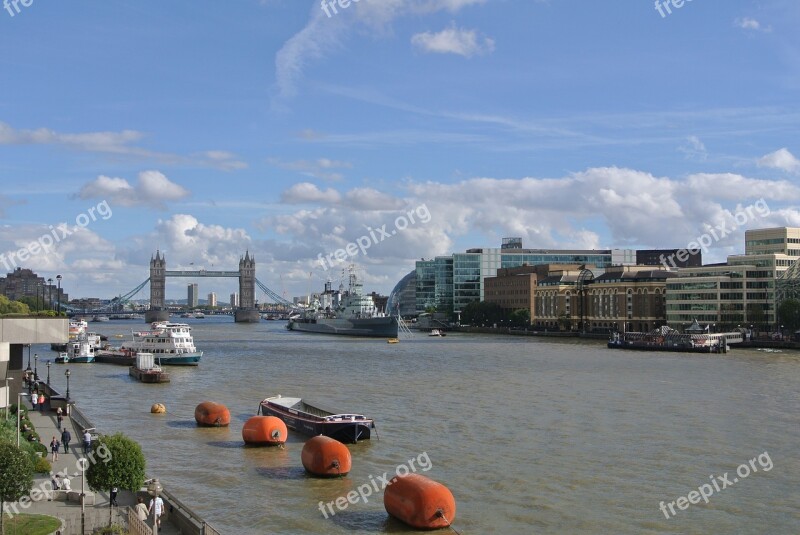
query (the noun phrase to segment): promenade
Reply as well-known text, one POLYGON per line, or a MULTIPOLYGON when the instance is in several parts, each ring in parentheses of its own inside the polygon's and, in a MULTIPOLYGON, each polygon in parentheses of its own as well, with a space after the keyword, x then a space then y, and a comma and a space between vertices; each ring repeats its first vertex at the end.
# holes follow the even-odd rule
MULTIPOLYGON (((20 513, 39 514, 57 517, 66 523, 61 535, 77 535, 81 533, 81 507, 79 501, 43 500, 27 502, 25 507, 20 504, 8 504, 8 509, 13 511, 15 505, 20 513)), ((52 462, 52 454, 48 452, 48 458, 51 462, 53 473, 69 473, 71 482, 71 490, 80 492, 82 480, 79 460, 83 455, 82 441, 83 429, 77 428, 73 420, 65 416, 62 424, 68 428, 72 436, 68 451, 65 455, 62 445, 57 461, 52 462)), ((84 486, 87 497, 84 511, 86 534, 92 533, 92 528, 108 524, 109 516, 109 491, 92 492, 84 480, 84 486)), ((49 447, 50 442, 54 436, 60 441, 61 432, 57 427, 56 413, 47 409, 44 413, 32 410, 29 396, 23 396, 23 405, 29 409, 29 417, 43 443, 49 447)), ((117 507, 112 507, 115 521, 121 516, 127 518, 127 508, 136 505, 136 495, 132 492, 120 489, 117 499, 117 507)), ((16 403, 18 393, 22 386, 22 392, 27 393, 22 380, 21 372, 12 372, 14 388, 12 403, 16 403)), ((36 474, 34 480, 34 489, 50 489, 51 475, 36 474)), ((181 532, 165 520, 159 533, 166 535, 177 535, 181 532)), ((146 522, 152 527, 152 514, 146 522)))

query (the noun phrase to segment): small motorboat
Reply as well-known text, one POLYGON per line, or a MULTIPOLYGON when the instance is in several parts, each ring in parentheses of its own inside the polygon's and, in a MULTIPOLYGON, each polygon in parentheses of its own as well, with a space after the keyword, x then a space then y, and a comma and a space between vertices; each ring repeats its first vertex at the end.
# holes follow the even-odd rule
POLYGON ((388 340, 387 338, 387 343, 391 344, 395 344, 399 343, 399 339, 397 338, 389 338, 388 340))
POLYGON ((58 356, 54 360, 55 363, 59 363, 63 364, 69 362, 69 357, 67 353, 65 352, 60 352, 58 356))
POLYGON ((310 436, 324 435, 345 443, 353 443, 370 438, 371 430, 375 428, 374 421, 361 414, 345 413, 324 408, 317 403, 312 404, 300 398, 292 397, 283 397, 279 396, 265 398, 259 405, 259 415, 274 416, 282 420, 288 428, 310 436))
POLYGON ((428 336, 435 337, 443 337, 447 335, 442 331, 438 329, 432 329, 428 336))

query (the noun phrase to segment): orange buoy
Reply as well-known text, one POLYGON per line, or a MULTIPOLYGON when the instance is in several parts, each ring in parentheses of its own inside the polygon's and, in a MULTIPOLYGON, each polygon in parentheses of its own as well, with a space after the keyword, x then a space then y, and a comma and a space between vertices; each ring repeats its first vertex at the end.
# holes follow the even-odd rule
POLYGON ((279 445, 285 443, 288 435, 287 427, 283 421, 276 417, 272 416, 252 416, 244 425, 242 432, 242 436, 245 444, 252 445, 260 445, 264 446, 279 445))
POLYGON ((230 423, 230 412, 226 406, 215 402, 206 401, 199 404, 195 410, 195 420, 199 426, 214 427, 228 426, 230 423))
POLYGON ((415 528, 422 529, 435 529, 449 527, 454 520, 456 513, 456 505, 453 495, 446 486, 422 475, 414 473, 395 477, 391 480, 384 493, 384 505, 386 510, 390 515, 415 528))
POLYGON ((305 443, 301 455, 301 460, 304 467, 311 474, 323 477, 332 477, 343 476, 350 472, 352 465, 352 459, 349 449, 342 443, 330 437, 320 435, 312 438, 305 443))

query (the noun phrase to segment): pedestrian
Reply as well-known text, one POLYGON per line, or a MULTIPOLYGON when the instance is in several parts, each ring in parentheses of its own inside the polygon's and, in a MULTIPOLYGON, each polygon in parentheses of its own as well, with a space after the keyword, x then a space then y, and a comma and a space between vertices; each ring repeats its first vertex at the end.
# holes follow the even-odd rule
POLYGON ((52 456, 52 462, 54 462, 58 460, 58 454, 60 446, 60 444, 56 438, 57 437, 53 436, 50 445, 52 456))
POLYGON ((45 397, 43 392, 42 391, 39 395, 38 402, 40 409, 41 413, 44 414, 45 408, 45 397))
POLYGON ((70 491, 71 489, 71 483, 69 477, 69 475, 65 473, 62 479, 62 489, 66 491, 70 491))
POLYGON ((91 435, 88 429, 84 430, 83 441, 83 451, 86 455, 90 452, 91 448, 91 435))
POLYGON ((57 414, 57 429, 60 430, 61 430, 63 420, 63 416, 61 412, 60 413, 61 409, 59 407, 59 411, 57 414))
POLYGON ((110 494, 110 506, 117 506, 117 502, 116 500, 118 492, 118 488, 116 487, 112 487, 110 494))
POLYGON ((38 400, 38 393, 34 391, 31 395, 31 399, 32 409, 35 412, 37 408, 38 400))
POLYGON ((68 429, 66 427, 62 430, 61 437, 61 441, 63 445, 65 455, 66 454, 68 453, 69 442, 70 442, 72 437, 68 429))
POLYGON ((142 497, 137 497, 137 503, 135 507, 135 511, 140 521, 146 522, 148 515, 148 509, 147 504, 146 506, 142 497))
POLYGON ((53 490, 60 490, 60 484, 59 486, 60 476, 56 473, 51 480, 51 483, 53 490))
POLYGON ((148 512, 154 514, 154 520, 158 530, 162 529, 161 528, 160 523, 160 517, 163 511, 163 499, 159 496, 154 497, 156 498, 151 499, 149 508, 148 512))

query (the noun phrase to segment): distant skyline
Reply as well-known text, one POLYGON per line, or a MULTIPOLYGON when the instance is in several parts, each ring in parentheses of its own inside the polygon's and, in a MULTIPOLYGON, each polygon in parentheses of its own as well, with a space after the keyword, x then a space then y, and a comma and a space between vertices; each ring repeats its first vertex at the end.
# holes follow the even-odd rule
MULTIPOLYGON (((364 268, 365 290, 386 293, 421 259, 482 247, 499 247, 502 237, 521 236, 525 248, 682 248, 721 223, 732 230, 710 244, 703 261, 714 262, 744 251, 744 229, 800 225, 800 42, 796 37, 800 4, 790 0, 673 3, 669 1, 568 2, 563 0, 363 0, 335 10, 316 0, 247 0, 223 5, 209 0, 150 3, 76 1, 10 5, 0 10, 0 187, 0 271, 24 266, 47 278, 62 273, 69 297, 111 297, 129 292, 148 277, 148 262, 158 248, 166 257, 168 269, 236 269, 246 250, 256 257, 257 279, 288 299, 320 290, 329 276, 338 285, 340 269, 352 260, 364 268), (738 225, 735 216, 762 199, 771 210, 738 225), (425 205, 430 217, 396 224, 425 205), (337 262, 336 251, 353 247, 337 262)), ((200 292, 227 296, 238 290, 235 279, 220 279, 200 292)), ((167 299, 185 299, 187 279, 167 279, 167 299)))

